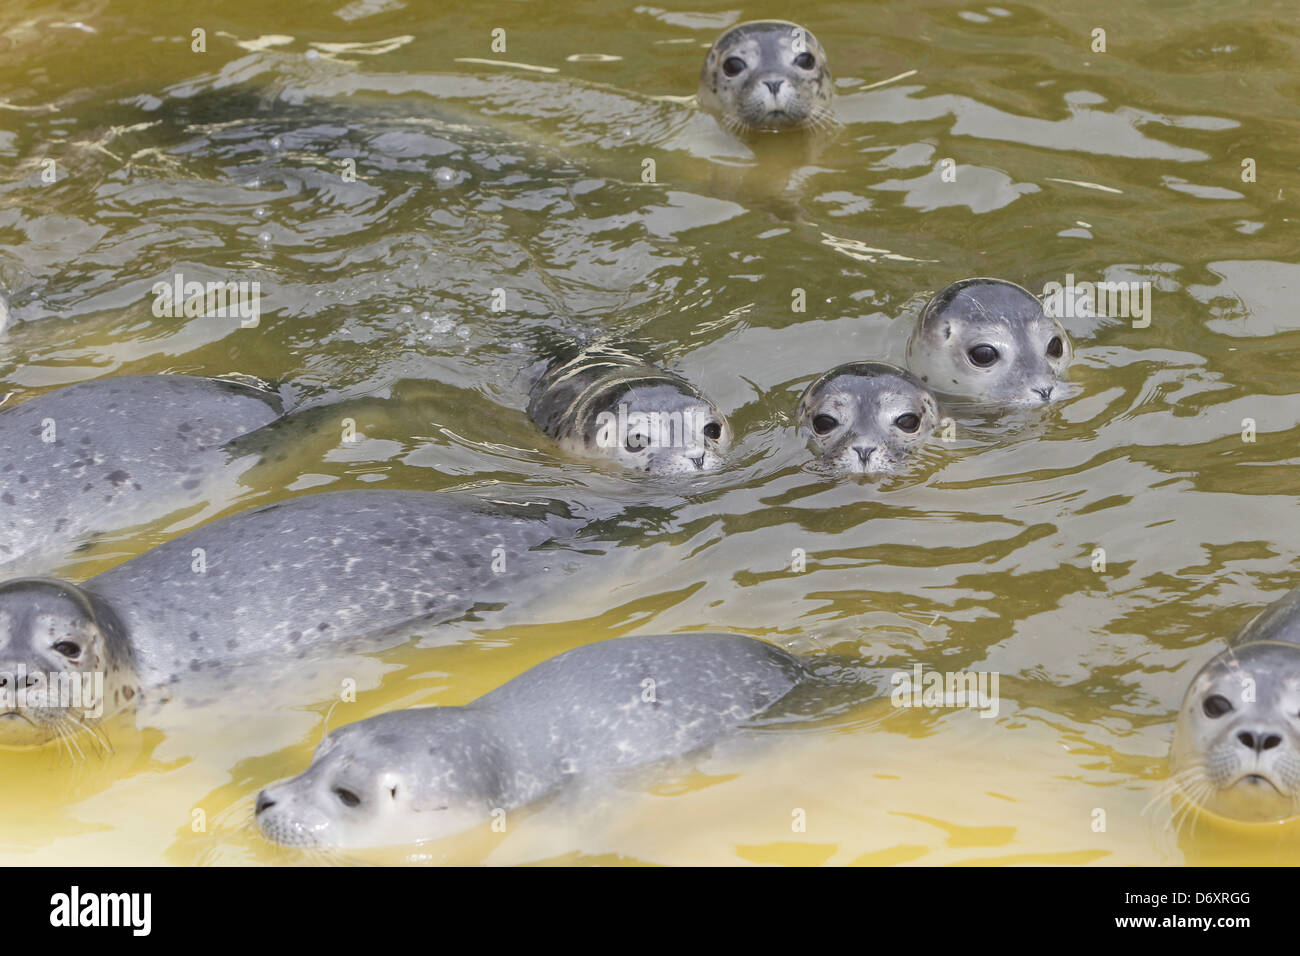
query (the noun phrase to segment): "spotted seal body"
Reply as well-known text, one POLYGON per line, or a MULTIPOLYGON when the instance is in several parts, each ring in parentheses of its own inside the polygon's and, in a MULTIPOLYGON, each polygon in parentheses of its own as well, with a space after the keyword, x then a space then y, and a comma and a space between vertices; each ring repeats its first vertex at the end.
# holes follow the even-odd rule
POLYGON ((232 382, 180 375, 152 375, 102 379, 58 389, 0 413, 0 529, 0 565, 26 559, 77 541, 89 535, 156 518, 204 498, 206 480, 229 460, 225 444, 278 418, 284 412, 280 398, 271 392, 232 382))
POLYGON ((939 421, 939 407, 932 393, 907 371, 883 362, 854 362, 835 367, 810 384, 800 399, 797 414, 800 431, 808 437, 819 457, 838 472, 854 474, 896 471, 918 447, 928 439, 939 421))
POLYGON ((1073 355, 1071 342, 1060 322, 1046 314, 1041 303, 1028 290, 1008 281, 986 278, 969 278, 952 284, 933 297, 922 312, 907 344, 907 367, 933 390, 982 401, 1011 405, 1042 404, 1061 397, 1066 372, 1073 355))
POLYGON ((1171 775, 1185 795, 1200 806, 1222 816, 1250 822, 1277 821, 1300 815, 1300 588, 1259 613, 1232 641, 1230 647, 1213 658, 1194 676, 1181 703, 1171 750, 1171 775))
POLYGON ((403 844, 450 835, 487 820, 493 811, 519 808, 559 788, 568 779, 638 767, 696 751, 785 697, 805 676, 800 662, 785 651, 751 638, 727 634, 681 634, 621 638, 574 649, 545 661, 470 704, 394 711, 341 727, 327 735, 304 773, 265 789, 257 799, 256 816, 263 834, 277 843, 301 847, 370 847, 403 844))
POLYGON ((693 474, 718 468, 731 438, 731 427, 716 406, 689 382, 621 350, 605 347, 590 347, 552 361, 531 390, 527 412, 534 423, 571 453, 611 461, 626 468, 658 475, 693 474))
POLYGON ((578 522, 534 506, 511 506, 450 494, 369 490, 314 494, 231 516, 177 537, 78 586, 53 579, 16 579, 0 584, 0 693, 38 675, 88 675, 106 671, 102 714, 90 714, 65 702, 0 698, 0 745, 36 745, 75 725, 89 726, 132 704, 138 694, 190 679, 221 680, 234 666, 296 660, 321 647, 353 649, 360 640, 416 622, 437 623, 463 616, 481 602, 502 602, 521 593, 541 568, 555 562, 531 550, 578 526, 578 522))
POLYGON ((824 126, 831 118, 832 79, 825 54, 815 35, 799 25, 784 21, 752 21, 729 29, 714 42, 702 66, 697 94, 698 103, 728 131, 739 135, 824 126))

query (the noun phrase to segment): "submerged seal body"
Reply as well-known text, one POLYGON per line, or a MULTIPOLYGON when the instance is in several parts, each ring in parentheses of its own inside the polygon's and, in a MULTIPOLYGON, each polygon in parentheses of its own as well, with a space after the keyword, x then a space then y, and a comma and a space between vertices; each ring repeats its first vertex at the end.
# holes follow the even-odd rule
POLYGON ((825 53, 813 33, 796 24, 784 21, 754 21, 735 26, 721 35, 709 50, 701 70, 697 98, 702 108, 716 117, 727 131, 742 135, 765 131, 813 128, 829 123, 832 81, 825 53))
POLYGON ((300 847, 376 847, 444 837, 481 823, 495 811, 521 807, 553 791, 575 775, 603 774, 646 765, 704 748, 738 724, 763 712, 791 691, 805 675, 801 663, 785 651, 751 638, 728 634, 681 634, 620 638, 575 649, 549 659, 467 705, 393 711, 336 729, 323 740, 306 771, 260 792, 255 810, 262 833, 276 843, 300 847))
POLYGON ((234 382, 179 375, 153 375, 102 379, 55 390, 0 413, 0 446, 5 452, 0 471, 0 566, 78 541, 95 532, 112 530, 155 518, 204 498, 204 486, 230 457, 223 447, 234 438, 270 423, 282 415, 283 405, 276 394, 234 382))
POLYGON ((939 421, 939 407, 932 393, 907 371, 882 362, 854 362, 835 367, 810 384, 799 400, 797 417, 800 431, 807 435, 819 457, 838 472, 854 474, 896 471, 919 446, 928 439, 939 421))
POLYGON ((527 413, 534 423, 571 453, 608 460, 629 469, 658 475, 693 474, 718 468, 731 438, 731 427, 716 406, 689 382, 621 350, 607 347, 591 347, 552 360, 531 390, 527 413))
POLYGON ((1060 322, 1046 314, 1041 303, 1028 290, 1008 281, 986 278, 970 278, 953 283, 933 297, 923 310, 907 344, 908 368, 935 391, 1001 404, 1016 405, 1043 404, 1061 396, 1065 374, 1073 355, 1071 342, 1060 322))
POLYGON ((366 638, 416 622, 437 623, 463 616, 481 602, 501 602, 518 595, 535 576, 543 557, 531 550, 578 526, 578 522, 533 506, 531 510, 452 494, 369 490, 314 494, 230 516, 178 537, 79 585, 51 579, 16 579, 0 584, 0 745, 38 745, 71 728, 90 726, 130 706, 138 694, 191 678, 222 679, 234 666, 297 660, 319 647, 349 648, 366 638), (12 693, 40 683, 88 681, 97 672, 104 674, 102 709, 31 695, 20 701, 12 693))
POLYGON ((1300 815, 1300 588, 1259 613, 1232 641, 1230 647, 1213 658, 1194 676, 1180 706, 1171 751, 1171 775, 1186 796, 1201 807, 1222 816, 1250 822, 1277 821, 1300 815))

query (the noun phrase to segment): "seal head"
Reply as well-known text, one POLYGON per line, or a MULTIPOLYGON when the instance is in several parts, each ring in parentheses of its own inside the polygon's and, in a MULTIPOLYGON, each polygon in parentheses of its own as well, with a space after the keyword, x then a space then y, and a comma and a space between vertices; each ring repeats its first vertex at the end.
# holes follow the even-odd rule
POLYGON ((130 650, 117 617, 105 602, 89 592, 67 582, 51 579, 29 578, 12 580, 0 585, 0 746, 37 746, 79 730, 91 728, 124 707, 138 694, 130 650))
POLYGON ((263 790, 258 796, 254 812, 265 837, 284 846, 356 848, 398 845, 412 841, 413 820, 421 839, 434 839, 458 833, 487 818, 495 807, 504 805, 503 773, 509 761, 486 727, 487 717, 467 708, 443 707, 388 712, 332 731, 320 744, 307 771, 263 790))
POLYGON ((1193 677, 1180 707, 1170 757, 1172 779, 1189 799, 1215 814, 1248 822, 1280 821, 1300 814, 1300 589, 1296 589, 1262 611, 1234 637, 1229 648, 1212 659, 1193 677))
POLYGON ((880 362, 859 362, 840 365, 821 376, 806 389, 798 404, 799 431, 807 435, 817 455, 839 472, 847 474, 895 472, 915 450, 930 437, 939 420, 938 405, 933 395, 913 375, 895 366, 880 362))
POLYGON ((907 344, 908 367, 936 391, 1007 405, 1038 405, 1062 397, 1065 374, 1073 355, 1072 344, 1061 323, 1045 313, 1042 304, 1028 290, 1008 281, 986 278, 969 278, 952 284, 933 297, 923 310, 907 344))
POLYGON ((533 421, 567 450, 575 454, 607 460, 628 469, 655 475, 691 475, 719 468, 732 436, 730 425, 717 407, 689 382, 616 348, 586 348, 574 357, 553 361, 531 391, 528 412, 533 421))
POLYGON ((827 59, 819 41, 807 29, 787 21, 753 21, 731 28, 716 40, 704 60, 697 95, 701 107, 716 117, 721 125, 733 134, 746 135, 751 133, 817 127, 829 120, 832 85, 827 59))
POLYGON ((1192 680, 1180 707, 1171 753, 1171 773, 1184 793, 1198 805, 1218 815, 1248 822, 1280 821, 1300 814, 1300 646, 1282 641, 1258 641, 1231 648, 1211 660, 1192 680))

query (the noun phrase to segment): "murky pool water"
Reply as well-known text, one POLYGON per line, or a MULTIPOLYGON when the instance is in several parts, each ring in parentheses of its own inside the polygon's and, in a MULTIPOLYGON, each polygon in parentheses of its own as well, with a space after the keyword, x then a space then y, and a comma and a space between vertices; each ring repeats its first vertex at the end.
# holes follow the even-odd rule
MULTIPOLYGON (((815 148, 773 146, 758 161, 689 104, 705 48, 722 27, 779 9, 569 2, 450 6, 406 0, 268 4, 55 3, 14 0, 0 19, 0 279, 14 323, 0 342, 0 388, 15 403, 54 387, 111 374, 236 372, 291 384, 305 404, 343 403, 362 438, 342 443, 339 411, 282 436, 283 453, 195 511, 107 537, 50 570, 81 580, 203 521, 312 488, 517 489, 624 509, 617 566, 525 623, 472 627, 349 663, 363 693, 333 710, 331 726, 403 705, 464 703, 560 650, 625 634, 725 628, 809 653, 836 652, 878 669, 990 670, 1000 676, 999 712, 892 708, 886 696, 829 720, 754 730, 661 777, 540 808, 505 835, 450 841, 419 851, 433 860, 716 863, 1276 862, 1295 858, 1292 827, 1238 827, 1207 819, 1175 836, 1147 805, 1163 778, 1173 719, 1185 682, 1239 624, 1299 581, 1296 443, 1300 425, 1296 161, 1299 47, 1294 2, 1100 5, 810 2, 796 12, 830 53, 841 131, 815 148), (870 483, 827 481, 792 430, 794 401, 812 378, 850 357, 900 360, 910 321, 929 293, 968 274, 1006 277, 1036 291, 1067 278, 1150 283, 1150 325, 1119 317, 1064 319, 1078 349, 1072 397, 1048 410, 995 416, 957 408, 957 441, 932 444, 907 475, 870 483), (730 418, 738 438, 726 471, 679 485, 620 477, 563 456, 523 415, 528 369, 547 334, 629 339, 706 390, 730 418), (261 283, 260 321, 153 315, 151 287, 175 277, 261 283)), ((109 727, 114 753, 0 752, 0 860, 10 863, 293 862, 249 826, 255 791, 305 766, 330 704, 299 701, 198 726, 109 727)))

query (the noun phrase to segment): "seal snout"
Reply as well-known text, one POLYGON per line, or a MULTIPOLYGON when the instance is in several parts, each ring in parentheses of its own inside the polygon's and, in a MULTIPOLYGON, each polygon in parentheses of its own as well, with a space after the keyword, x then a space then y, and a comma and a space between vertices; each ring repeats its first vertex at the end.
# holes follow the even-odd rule
POLYGON ((1282 737, 1278 734, 1263 730, 1243 730, 1237 734, 1237 741, 1254 753, 1259 753, 1276 748, 1282 743, 1282 737))
POLYGON ((1040 397, 1043 402, 1049 402, 1054 391, 1054 387, 1049 385, 1049 386, 1036 387, 1030 388, 1032 392, 1040 397))
POLYGON ((862 465, 866 466, 874 453, 878 450, 876 446, 858 446, 853 449, 862 465))
POLYGON ((260 791, 256 799, 255 808, 255 816, 259 816, 265 811, 277 805, 276 801, 270 797, 265 789, 260 791))

